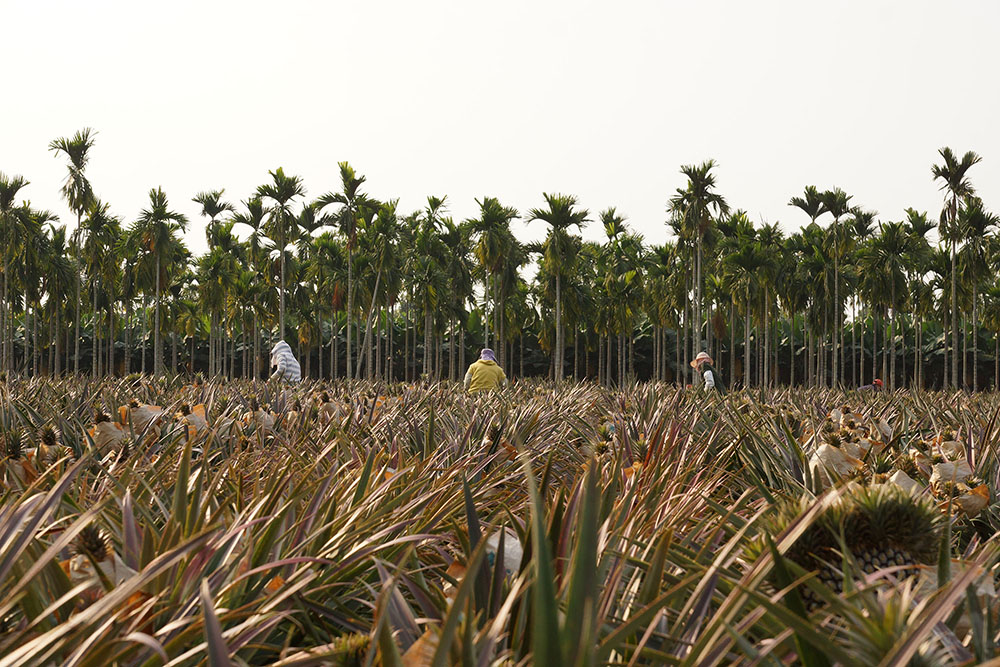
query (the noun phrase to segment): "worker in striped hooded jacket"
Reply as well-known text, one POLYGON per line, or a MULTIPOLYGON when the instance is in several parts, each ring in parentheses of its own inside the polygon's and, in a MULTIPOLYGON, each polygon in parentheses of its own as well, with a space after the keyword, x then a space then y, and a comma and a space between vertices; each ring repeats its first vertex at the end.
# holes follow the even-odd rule
POLYGON ((271 366, 277 366, 277 368, 270 377, 270 380, 282 379, 288 382, 296 383, 301 381, 301 368, 290 347, 284 340, 279 340, 273 347, 271 351, 271 366))

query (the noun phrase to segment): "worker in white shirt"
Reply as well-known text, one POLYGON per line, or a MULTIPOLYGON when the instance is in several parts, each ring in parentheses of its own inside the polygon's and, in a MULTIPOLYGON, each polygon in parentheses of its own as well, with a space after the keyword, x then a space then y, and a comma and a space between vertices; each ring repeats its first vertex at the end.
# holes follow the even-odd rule
POLYGON ((704 385, 706 390, 715 390, 722 394, 726 393, 725 384, 717 370, 713 367, 711 358, 706 352, 702 351, 697 356, 690 364, 697 372, 701 373, 704 380, 704 385))

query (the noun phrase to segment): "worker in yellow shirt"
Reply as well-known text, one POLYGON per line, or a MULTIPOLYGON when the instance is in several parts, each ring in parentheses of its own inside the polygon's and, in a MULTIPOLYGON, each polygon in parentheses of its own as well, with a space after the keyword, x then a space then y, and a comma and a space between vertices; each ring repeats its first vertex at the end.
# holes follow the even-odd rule
POLYGON ((502 368, 498 365, 493 349, 486 348, 482 350, 480 359, 474 363, 470 365, 464 379, 465 389, 471 393, 476 393, 484 391, 493 391, 506 385, 507 379, 502 368))

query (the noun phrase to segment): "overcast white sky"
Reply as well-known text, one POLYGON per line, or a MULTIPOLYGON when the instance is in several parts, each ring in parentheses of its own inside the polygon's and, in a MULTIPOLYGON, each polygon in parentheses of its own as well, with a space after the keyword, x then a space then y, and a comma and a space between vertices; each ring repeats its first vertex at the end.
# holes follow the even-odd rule
MULTIPOLYGON (((996 81, 1000 52, 1000 2, 976 2, 367 2, 11 2, 0 0, 2 77, 0 83, 0 171, 28 177, 27 199, 72 220, 58 192, 65 172, 63 160, 46 151, 49 141, 89 125, 98 132, 88 175, 98 195, 129 222, 140 212, 150 187, 163 186, 173 206, 192 217, 189 246, 204 251, 204 226, 191 199, 200 190, 222 188, 233 201, 244 199, 278 166, 304 178, 310 198, 337 187, 337 161, 347 160, 368 178, 368 193, 379 198, 399 198, 402 211, 420 208, 428 195, 447 195, 456 220, 476 214, 475 198, 490 194, 522 211, 541 204, 543 191, 575 194, 593 214, 614 204, 650 242, 663 242, 666 199, 683 183, 679 165, 715 158, 719 189, 732 204, 763 220, 795 229, 805 217, 786 203, 807 184, 842 187, 884 219, 899 219, 907 205, 938 214, 942 198, 929 172, 941 146, 977 151, 985 158, 970 174, 989 207, 1000 210, 1000 89, 996 81)), ((517 228, 522 239, 542 236, 544 224, 517 228)), ((600 226, 591 224, 584 236, 601 238, 600 226)))

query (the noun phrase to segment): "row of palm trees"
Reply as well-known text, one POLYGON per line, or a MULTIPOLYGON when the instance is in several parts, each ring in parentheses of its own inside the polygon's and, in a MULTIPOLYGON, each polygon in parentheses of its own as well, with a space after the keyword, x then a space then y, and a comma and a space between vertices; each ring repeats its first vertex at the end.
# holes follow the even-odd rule
POLYGON ((7 373, 166 373, 180 371, 261 377, 266 370, 266 349, 276 337, 293 342, 309 376, 397 379, 459 378, 469 353, 483 345, 494 347, 510 372, 624 383, 636 378, 697 382, 686 361, 705 348, 732 382, 747 385, 861 383, 881 375, 889 385, 980 387, 980 363, 994 361, 993 384, 1000 373, 1000 283, 991 268, 998 254, 997 219, 977 197, 968 173, 981 158, 944 149, 931 174, 946 196, 938 220, 909 208, 900 220, 879 220, 841 189, 809 187, 788 202, 809 221, 787 236, 776 223, 756 226, 718 192, 715 162, 681 167, 687 182, 667 202, 669 241, 649 245, 613 207, 593 215, 569 195, 543 194, 543 204, 524 213, 523 219, 548 225, 543 242, 521 243, 510 228, 522 213, 491 196, 477 200, 478 216, 459 222, 449 217, 447 197, 429 197, 423 209, 404 214, 395 200, 377 201, 365 193, 365 178, 344 161, 336 189, 309 200, 302 179, 279 168, 242 203, 230 202, 221 189, 194 196, 206 220, 207 253, 194 257, 183 241, 190 222, 158 187, 150 190, 148 204, 128 223, 97 197, 86 173, 96 133, 88 129, 49 145, 68 164, 62 195, 77 221, 71 232, 52 214, 22 199, 27 179, 0 174, 0 231, 3 235, 0 365, 7 373), (604 241, 584 241, 579 231, 594 221, 603 227, 604 241), (979 348, 992 337, 992 359, 979 348), (533 261, 537 271, 529 281, 525 270, 533 261))

